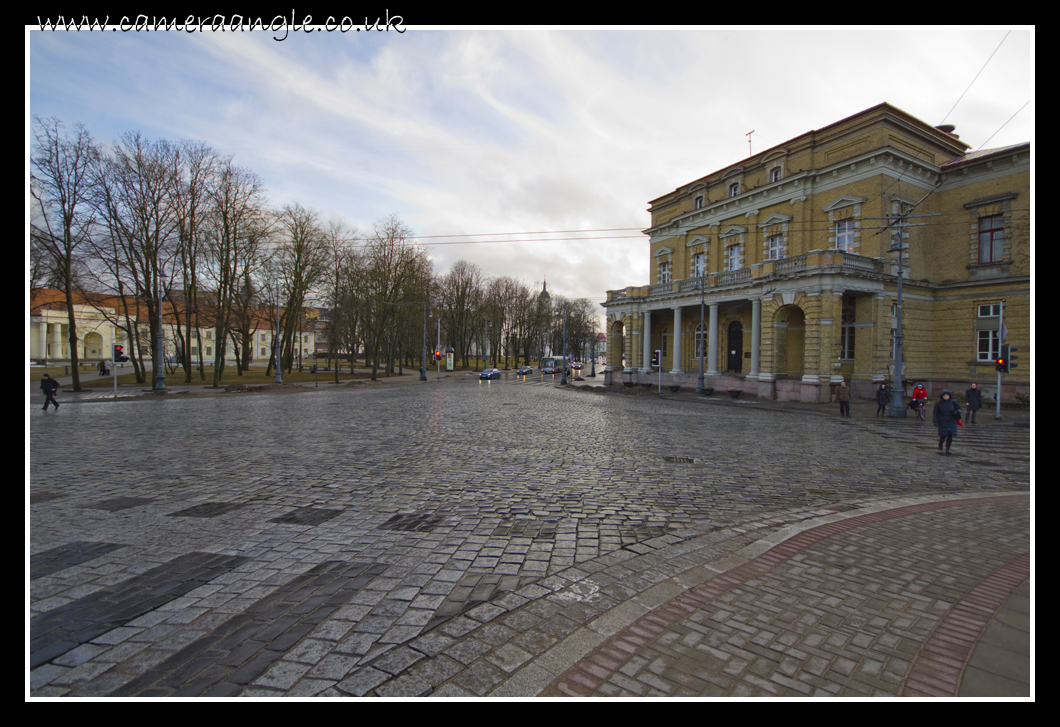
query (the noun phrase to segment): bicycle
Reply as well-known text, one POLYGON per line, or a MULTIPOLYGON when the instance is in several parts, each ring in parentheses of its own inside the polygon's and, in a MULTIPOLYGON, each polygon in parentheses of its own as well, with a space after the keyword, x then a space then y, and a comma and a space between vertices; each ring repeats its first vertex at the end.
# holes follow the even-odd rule
POLYGON ((916 409, 917 418, 921 421, 924 421, 926 417, 926 410, 924 402, 924 399, 918 399, 915 409, 916 409))

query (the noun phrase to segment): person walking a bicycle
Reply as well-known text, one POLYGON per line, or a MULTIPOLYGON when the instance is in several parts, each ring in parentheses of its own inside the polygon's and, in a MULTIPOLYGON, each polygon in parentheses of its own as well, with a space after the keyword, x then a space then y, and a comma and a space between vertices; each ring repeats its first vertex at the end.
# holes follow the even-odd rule
POLYGON ((922 384, 917 384, 914 390, 912 399, 909 406, 918 413, 918 417, 922 419, 924 418, 922 414, 928 398, 928 394, 925 388, 922 384))

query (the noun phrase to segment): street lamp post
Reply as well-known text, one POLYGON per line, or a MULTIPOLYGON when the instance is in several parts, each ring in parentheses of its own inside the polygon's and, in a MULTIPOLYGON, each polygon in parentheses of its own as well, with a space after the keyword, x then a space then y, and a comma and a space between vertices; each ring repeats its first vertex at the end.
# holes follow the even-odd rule
POLYGON ((565 385, 568 383, 567 378, 567 365, 568 361, 567 356, 567 304, 564 300, 563 317, 563 372, 561 378, 561 385, 565 385))
POLYGON ((162 310, 164 285, 163 280, 163 272, 159 269, 158 278, 158 325, 156 362, 156 369, 155 384, 153 389, 153 393, 158 394, 164 394, 168 393, 165 385, 164 364, 164 335, 162 310))
POLYGON ((894 377, 891 390, 891 402, 886 413, 889 417, 906 418, 907 412, 903 398, 904 393, 903 384, 904 373, 903 356, 902 312, 904 271, 902 253, 905 227, 922 226, 923 223, 908 223, 907 219, 942 215, 935 213, 923 215, 912 215, 911 211, 888 218, 865 218, 869 220, 886 220, 887 224, 880 228, 874 228, 884 230, 897 229, 897 237, 888 252, 898 252, 898 260, 895 314, 894 356, 894 377))
POLYGON ((276 367, 275 372, 275 384, 282 384, 281 361, 280 328, 280 323, 279 302, 281 294, 286 292, 276 287, 276 334, 274 342, 274 347, 275 363, 276 367))
POLYGON ((696 392, 697 395, 702 395, 705 390, 704 363, 704 353, 706 333, 705 324, 705 289, 703 283, 703 270, 701 270, 697 285, 701 292, 701 319, 698 345, 698 349, 700 367, 696 392))

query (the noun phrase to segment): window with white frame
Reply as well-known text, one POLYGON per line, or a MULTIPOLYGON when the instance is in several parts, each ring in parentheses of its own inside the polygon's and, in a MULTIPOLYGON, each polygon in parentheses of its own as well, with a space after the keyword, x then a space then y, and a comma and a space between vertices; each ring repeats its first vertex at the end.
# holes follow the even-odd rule
POLYGON ((734 197, 740 195, 740 186, 739 182, 734 182, 729 185, 729 197, 734 197))
POLYGON ((726 271, 732 271, 739 270, 742 266, 742 258, 739 245, 732 245, 726 249, 726 271))
POLYGON ((773 235, 768 238, 768 245, 766 253, 769 260, 778 260, 784 257, 784 239, 782 235, 773 235))
POLYGON ((704 328, 702 324, 697 326, 695 334, 695 352, 694 356, 697 360, 706 356, 704 328))
POLYGON ((703 252, 698 252, 693 255, 691 261, 691 277, 696 278, 701 277, 707 273, 707 265, 706 254, 703 252))
POLYGON ((835 232, 835 238, 836 242, 835 247, 838 250, 847 251, 852 250, 854 243, 854 234, 855 226, 853 220, 841 220, 836 223, 835 232))
POLYGON ((672 282, 672 263, 668 261, 659 261, 657 279, 658 284, 667 284, 672 282))
POLYGON ((697 195, 694 199, 694 204, 693 206, 696 211, 703 208, 705 204, 705 197, 702 195, 697 195))
POLYGON ((998 262, 1002 262, 1004 232, 1003 231, 1003 215, 993 215, 986 217, 979 218, 979 231, 978 260, 979 264, 998 262))
POLYGON ((770 182, 776 182, 781 181, 782 177, 782 169, 779 167, 774 167, 770 172, 770 182))
POLYGON ((996 359, 1000 353, 1000 342, 998 329, 1000 324, 1001 304, 992 304, 978 305, 978 322, 977 359, 981 361, 991 361, 996 359))

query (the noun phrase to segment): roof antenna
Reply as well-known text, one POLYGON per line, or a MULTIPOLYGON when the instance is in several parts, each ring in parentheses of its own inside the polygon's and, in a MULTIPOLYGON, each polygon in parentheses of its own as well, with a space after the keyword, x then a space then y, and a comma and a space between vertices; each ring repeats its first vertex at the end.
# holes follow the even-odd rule
POLYGON ((749 152, 749 156, 753 155, 752 154, 751 149, 751 134, 755 133, 754 129, 746 134, 745 134, 748 138, 749 152))

